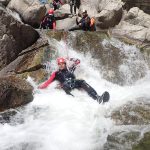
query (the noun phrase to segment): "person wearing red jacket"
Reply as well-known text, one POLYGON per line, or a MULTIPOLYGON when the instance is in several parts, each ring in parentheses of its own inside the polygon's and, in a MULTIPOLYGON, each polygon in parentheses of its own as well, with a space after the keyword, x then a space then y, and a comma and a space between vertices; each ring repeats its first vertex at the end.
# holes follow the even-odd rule
POLYGON ((55 31, 56 27, 56 22, 54 14, 54 10, 52 9, 51 8, 45 16, 41 23, 40 28, 43 29, 54 29, 55 31))
POLYGON ((74 62, 72 66, 68 68, 67 67, 66 63, 66 59, 62 58, 58 58, 57 61, 58 67, 59 65, 59 69, 60 70, 53 72, 49 79, 38 87, 39 89, 43 89, 45 88, 54 81, 56 80, 60 82, 61 88, 68 94, 74 96, 71 94, 71 90, 75 89, 75 88, 79 89, 80 88, 84 89, 89 95, 91 97, 95 100, 97 100, 100 104, 103 99, 103 102, 107 102, 109 99, 109 93, 107 92, 103 92, 105 93, 101 96, 99 96, 95 90, 84 80, 80 80, 76 79, 75 74, 74 76, 74 72, 75 70, 77 65, 80 64, 80 60, 78 59, 74 59, 72 58, 69 60, 74 62))

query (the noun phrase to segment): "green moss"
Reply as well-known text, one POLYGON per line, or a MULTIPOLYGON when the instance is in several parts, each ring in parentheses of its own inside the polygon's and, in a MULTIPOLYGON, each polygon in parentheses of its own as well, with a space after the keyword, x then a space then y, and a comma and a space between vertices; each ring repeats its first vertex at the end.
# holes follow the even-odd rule
POLYGON ((141 140, 140 140, 139 144, 133 146, 132 150, 149 150, 150 148, 150 132, 148 132, 144 134, 144 138, 141 140))
POLYGON ((64 38, 65 35, 69 33, 61 31, 56 31, 49 30, 45 31, 46 35, 51 38, 53 38, 59 41, 64 38))

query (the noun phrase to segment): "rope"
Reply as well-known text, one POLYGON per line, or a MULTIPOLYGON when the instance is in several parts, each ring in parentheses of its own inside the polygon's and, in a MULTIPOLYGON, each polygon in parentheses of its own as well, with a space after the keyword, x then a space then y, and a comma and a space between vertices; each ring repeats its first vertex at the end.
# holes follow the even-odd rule
POLYGON ((66 53, 66 57, 69 58, 69 51, 67 45, 67 34, 64 30, 63 35, 64 33, 64 40, 66 53))

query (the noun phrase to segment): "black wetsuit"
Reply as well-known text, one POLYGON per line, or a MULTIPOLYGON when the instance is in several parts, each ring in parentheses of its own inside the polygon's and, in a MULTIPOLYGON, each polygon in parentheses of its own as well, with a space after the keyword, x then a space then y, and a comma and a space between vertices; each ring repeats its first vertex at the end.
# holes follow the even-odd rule
POLYGON ((52 4, 54 8, 54 10, 59 9, 59 4, 61 4, 62 6, 62 4, 61 0, 53 0, 52 4))
POLYGON ((68 30, 71 31, 78 30, 91 31, 90 24, 90 17, 88 15, 85 17, 83 17, 79 22, 76 18, 76 22, 77 26, 73 27, 70 29, 68 30))
POLYGON ((50 14, 46 14, 44 18, 41 23, 40 28, 45 29, 53 29, 54 27, 53 23, 56 22, 54 15, 50 14))

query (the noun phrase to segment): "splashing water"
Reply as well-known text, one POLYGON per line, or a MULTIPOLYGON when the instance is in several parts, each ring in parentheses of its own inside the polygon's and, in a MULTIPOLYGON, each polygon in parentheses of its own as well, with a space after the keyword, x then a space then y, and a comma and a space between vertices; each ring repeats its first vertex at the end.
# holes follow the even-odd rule
MULTIPOLYGON (((69 48, 68 51, 70 57, 75 57, 81 59, 81 64, 75 72, 77 78, 82 78, 86 80, 90 85, 94 87, 99 94, 101 94, 106 90, 110 92, 111 97, 110 102, 104 105, 100 105, 95 101, 88 96, 84 91, 75 90, 71 92, 76 96, 73 97, 66 95, 64 91, 55 88, 57 83, 53 82, 47 89, 41 90, 37 90, 37 84, 30 78, 27 80, 32 84, 35 89, 34 97, 34 101, 23 108, 16 109, 17 113, 12 119, 10 123, 0 124, 1 131, 0 134, 0 149, 3 150, 97 150, 102 148, 107 139, 107 136, 112 130, 115 126, 114 122, 108 117, 113 109, 124 104, 128 101, 132 100, 132 101, 139 97, 150 97, 150 75, 147 69, 147 75, 142 79, 138 81, 132 86, 126 86, 122 87, 104 80, 99 72, 92 64, 96 61, 91 58, 90 55, 84 56, 80 54, 69 48)), ((65 45, 62 41, 55 44, 58 50, 58 54, 61 56, 66 56, 65 45)), ((52 66, 56 69, 58 67, 52 66)), ((55 59, 53 63, 54 65, 55 59)))
POLYGON ((7 12, 11 15, 17 20, 20 22, 22 22, 22 21, 19 14, 17 12, 13 11, 8 8, 7 7, 7 12))

